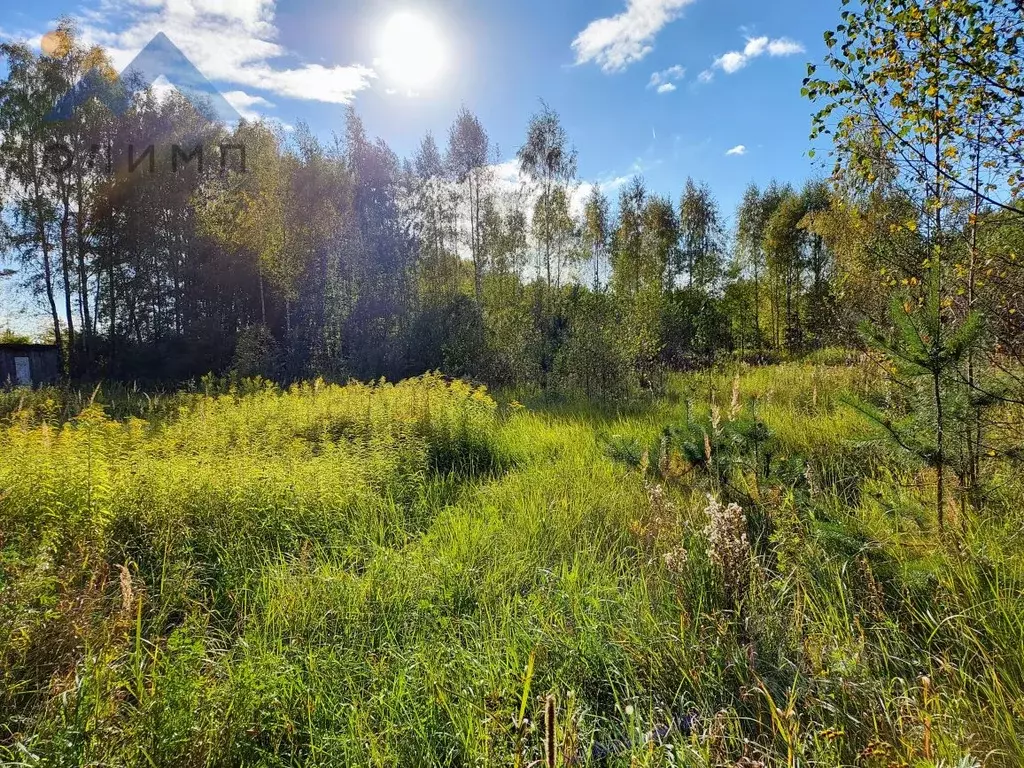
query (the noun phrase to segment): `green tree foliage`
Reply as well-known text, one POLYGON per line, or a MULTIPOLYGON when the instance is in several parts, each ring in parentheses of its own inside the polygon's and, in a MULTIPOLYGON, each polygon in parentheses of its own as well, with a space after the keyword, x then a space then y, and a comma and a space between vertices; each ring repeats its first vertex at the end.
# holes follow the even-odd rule
MULTIPOLYGON (((969 472, 959 472, 961 489, 977 486, 983 401, 989 392, 979 381, 975 361, 983 335, 978 329, 979 226, 984 207, 1019 215, 1014 198, 1019 189, 1020 154, 1012 137, 1021 135, 1021 100, 1012 97, 1022 80, 1019 50, 1024 31, 1018 4, 1001 0, 967 1, 872 0, 842 14, 842 23, 825 34, 827 76, 819 76, 811 64, 803 91, 813 101, 824 102, 813 120, 812 138, 827 135, 833 139, 837 178, 861 190, 879 184, 896 189, 910 211, 890 230, 906 232, 898 258, 909 274, 900 281, 915 295, 904 314, 919 314, 916 324, 894 311, 890 319, 898 345, 882 346, 889 356, 909 362, 911 377, 922 371, 930 380, 930 408, 915 410, 918 417, 932 427, 929 461, 936 469, 936 505, 940 523, 945 515, 945 469, 960 443, 969 458, 969 472), (975 424, 950 444, 949 414, 954 403, 967 399, 975 406, 967 413, 975 424)), ((877 342, 886 335, 878 330, 871 337, 877 342)))
POLYGON ((461 274, 458 256, 457 233, 458 195, 452 187, 440 152, 432 134, 428 133, 424 138, 414 159, 415 176, 412 205, 420 252, 419 256, 421 285, 421 291, 429 300, 440 301, 458 294, 461 274))
POLYGON ((483 299, 483 277, 487 259, 484 247, 484 227, 483 218, 490 157, 490 140, 479 119, 467 109, 462 108, 450 130, 446 161, 452 179, 464 188, 462 204, 468 216, 464 235, 473 267, 474 281, 474 295, 479 304, 483 299))
POLYGON ((680 204, 679 216, 681 240, 677 276, 685 274, 686 286, 706 291, 713 290, 721 275, 724 246, 724 230, 717 204, 707 184, 697 185, 692 178, 688 178, 680 204))
POLYGON ((636 348, 637 337, 629 331, 629 321, 624 316, 626 308, 609 293, 573 289, 568 300, 570 321, 565 342, 560 348, 555 365, 555 385, 561 392, 582 394, 592 400, 628 400, 640 390, 642 370, 635 364, 642 351, 636 348))
POLYGON ((541 270, 549 290, 553 287, 552 273, 559 235, 559 211, 562 206, 554 198, 558 195, 566 196, 566 188, 575 181, 577 166, 577 153, 570 145, 568 137, 557 113, 542 101, 541 110, 531 117, 527 130, 526 140, 517 153, 520 170, 537 186, 538 197, 537 210, 543 212, 539 222, 534 220, 534 236, 538 242, 541 262, 541 270))
POLYGON ((584 206, 583 238, 585 247, 589 250, 593 268, 593 290, 597 293, 601 288, 601 264, 608 259, 607 253, 611 235, 611 217, 608 199, 598 186, 593 186, 584 206))
POLYGON ((992 207, 1014 210, 998 193, 1007 191, 1012 198, 1022 190, 1020 139, 1024 77, 1020 57, 1024 31, 1017 0, 871 0, 855 10, 843 10, 841 24, 825 33, 827 76, 818 78, 816 65, 810 65, 803 91, 811 100, 825 102, 814 118, 812 137, 831 136, 834 140, 837 174, 854 169, 868 173, 879 150, 903 167, 914 183, 936 185, 959 193, 978 194, 992 207), (981 148, 987 178, 979 178, 969 158, 981 148), (871 141, 862 141, 866 130, 871 141))

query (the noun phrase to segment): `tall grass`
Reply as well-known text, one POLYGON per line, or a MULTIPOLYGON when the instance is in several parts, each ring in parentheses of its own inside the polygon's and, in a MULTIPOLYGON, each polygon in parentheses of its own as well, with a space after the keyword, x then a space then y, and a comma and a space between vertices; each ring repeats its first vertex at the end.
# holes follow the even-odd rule
POLYGON ((884 384, 859 368, 787 365, 679 377, 663 400, 618 415, 575 405, 533 409, 499 404, 484 390, 438 377, 342 387, 313 383, 281 391, 264 383, 166 396, 149 412, 89 393, 72 407, 45 406, 46 396, 10 409, 0 433, 0 760, 30 765, 531 765, 557 752, 559 764, 666 765, 1018 765, 1024 757, 1024 608, 1020 482, 1007 466, 989 506, 972 513, 960 541, 943 541, 935 531, 927 472, 888 452, 841 401, 845 392, 885 401, 884 384), (738 525, 749 540, 742 562, 721 556, 738 525), (718 505, 740 504, 739 519, 712 514, 708 493, 718 505), (554 709, 554 734, 545 734, 547 709, 554 709))

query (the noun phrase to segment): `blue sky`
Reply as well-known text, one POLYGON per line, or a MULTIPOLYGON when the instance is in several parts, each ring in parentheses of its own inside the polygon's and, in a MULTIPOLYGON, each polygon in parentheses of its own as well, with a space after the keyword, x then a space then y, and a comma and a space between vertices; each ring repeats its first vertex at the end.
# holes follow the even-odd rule
POLYGON ((355 103, 371 134, 383 137, 400 156, 410 155, 427 129, 441 140, 461 104, 478 113, 500 153, 497 161, 510 161, 521 142, 529 116, 543 99, 558 111, 579 153, 580 179, 601 184, 612 194, 631 174, 642 173, 651 190, 677 197, 688 174, 708 182, 730 216, 747 182, 765 183, 773 178, 796 183, 820 171, 807 156, 810 105, 798 94, 807 62, 822 59, 822 32, 838 23, 839 0, 283 0, 40 0, 31 4, 4 2, 0 8, 0 36, 36 43, 62 13, 77 18, 86 39, 111 49, 116 67, 124 66, 159 30, 165 32, 242 113, 258 113, 291 126, 301 119, 324 138, 341 129, 345 102, 355 103))

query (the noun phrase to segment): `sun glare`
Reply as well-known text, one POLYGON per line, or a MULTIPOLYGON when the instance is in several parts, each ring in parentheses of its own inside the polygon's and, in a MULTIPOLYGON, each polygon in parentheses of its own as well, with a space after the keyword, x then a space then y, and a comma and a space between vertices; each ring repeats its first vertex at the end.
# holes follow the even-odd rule
POLYGON ((412 90, 423 88, 432 84, 444 69, 446 58, 444 45, 436 27, 430 20, 412 12, 404 11, 393 14, 385 24, 380 37, 380 65, 387 77, 400 87, 412 90))

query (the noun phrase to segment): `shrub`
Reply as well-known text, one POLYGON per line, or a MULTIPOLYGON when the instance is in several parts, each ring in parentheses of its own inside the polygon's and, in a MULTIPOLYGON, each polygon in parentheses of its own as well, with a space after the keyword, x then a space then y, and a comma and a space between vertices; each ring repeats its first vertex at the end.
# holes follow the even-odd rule
POLYGON ((263 325, 253 325, 239 333, 231 366, 232 374, 240 379, 259 377, 272 380, 279 374, 281 365, 281 355, 276 341, 268 328, 263 325))

